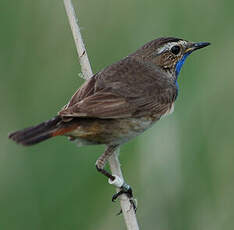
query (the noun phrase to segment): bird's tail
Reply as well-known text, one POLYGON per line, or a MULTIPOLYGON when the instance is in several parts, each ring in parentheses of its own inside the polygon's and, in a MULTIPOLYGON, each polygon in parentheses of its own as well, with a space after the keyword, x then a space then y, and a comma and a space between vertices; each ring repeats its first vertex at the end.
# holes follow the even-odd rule
POLYGON ((14 132, 9 134, 9 138, 18 143, 27 146, 33 145, 39 143, 48 139, 54 136, 56 136, 64 134, 68 128, 59 116, 57 116, 52 119, 35 126, 14 132))

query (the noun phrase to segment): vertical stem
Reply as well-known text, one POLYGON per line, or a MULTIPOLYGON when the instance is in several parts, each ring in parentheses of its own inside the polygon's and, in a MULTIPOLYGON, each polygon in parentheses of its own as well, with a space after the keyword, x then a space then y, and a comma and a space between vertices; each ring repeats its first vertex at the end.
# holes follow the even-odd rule
POLYGON ((82 37, 78 23, 78 19, 75 14, 75 13, 71 0, 64 0, 64 4, 65 8, 69 21, 75 43, 78 55, 81 67, 82 74, 83 74, 85 79, 91 78, 93 74, 92 71, 88 57, 82 37))
MULTIPOLYGON (((77 51, 79 58, 82 72, 85 78, 86 79, 91 78, 93 74, 92 71, 88 57, 79 28, 78 21, 76 18, 75 12, 72 4, 71 0, 64 0, 64 4, 69 21, 70 25, 73 35, 76 46, 77 51)), ((128 230, 137 230, 139 229, 134 209, 132 208, 128 197, 124 194, 123 193, 120 197, 120 203, 124 218, 126 225, 128 230)), ((119 158, 118 160, 119 147, 115 152, 110 158, 109 161, 110 167, 112 174, 118 175, 119 177, 123 178, 122 172, 120 167, 119 158)))
MULTIPOLYGON (((124 217, 125 222, 128 230, 138 230, 139 228, 134 209, 131 205, 129 199, 126 195, 127 194, 122 194, 119 199, 120 199, 120 203, 122 212, 124 217)), ((118 157, 120 149, 118 148, 115 152, 109 159, 110 168, 112 173, 113 174, 119 176, 120 178, 124 178, 123 177, 121 169, 120 164, 118 157)), ((117 192, 119 191, 119 188, 116 188, 117 192)))

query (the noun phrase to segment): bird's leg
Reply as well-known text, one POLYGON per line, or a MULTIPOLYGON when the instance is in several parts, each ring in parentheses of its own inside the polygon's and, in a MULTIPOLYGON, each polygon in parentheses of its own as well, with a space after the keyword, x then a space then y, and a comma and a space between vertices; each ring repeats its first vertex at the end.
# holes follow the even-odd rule
POLYGON ((107 146, 107 147, 104 153, 100 156, 96 162, 96 169, 101 173, 107 177, 112 181, 116 180, 115 179, 115 176, 112 175, 104 169, 105 166, 109 158, 113 153, 114 155, 114 151, 117 149, 118 145, 110 145, 112 146, 107 146))
POLYGON ((125 183, 123 179, 116 175, 113 175, 106 171, 104 168, 109 158, 115 151, 118 147, 118 145, 110 145, 112 146, 107 146, 107 147, 104 153, 100 156, 96 162, 96 167, 98 171, 104 175, 109 178, 109 182, 110 184, 114 184, 116 187, 120 188, 120 191, 113 195, 112 198, 113 203, 120 195, 124 193, 129 197, 130 201, 133 206, 134 210, 136 210, 136 206, 134 202, 133 201, 133 193, 131 187, 126 183, 125 183))

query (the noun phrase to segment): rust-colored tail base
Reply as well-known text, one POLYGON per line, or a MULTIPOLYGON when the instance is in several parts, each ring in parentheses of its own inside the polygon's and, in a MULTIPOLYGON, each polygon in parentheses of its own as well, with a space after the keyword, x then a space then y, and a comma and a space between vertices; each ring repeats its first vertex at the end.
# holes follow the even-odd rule
POLYGON ((62 120, 59 116, 57 116, 52 119, 35 126, 31 127, 21 130, 9 134, 9 138, 20 144, 27 146, 33 145, 39 143, 52 137, 53 136, 57 136, 52 134, 58 130, 62 120))

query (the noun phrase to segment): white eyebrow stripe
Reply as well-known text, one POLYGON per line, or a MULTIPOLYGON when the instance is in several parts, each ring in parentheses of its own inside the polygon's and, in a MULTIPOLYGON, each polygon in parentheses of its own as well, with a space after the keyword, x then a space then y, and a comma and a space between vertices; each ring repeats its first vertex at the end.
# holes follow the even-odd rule
POLYGON ((186 41, 181 40, 177 42, 172 42, 168 43, 161 47, 157 49, 157 54, 160 54, 166 51, 166 50, 170 50, 173 46, 178 45, 182 45, 183 47, 186 43, 186 41))

